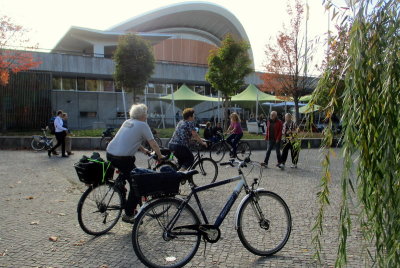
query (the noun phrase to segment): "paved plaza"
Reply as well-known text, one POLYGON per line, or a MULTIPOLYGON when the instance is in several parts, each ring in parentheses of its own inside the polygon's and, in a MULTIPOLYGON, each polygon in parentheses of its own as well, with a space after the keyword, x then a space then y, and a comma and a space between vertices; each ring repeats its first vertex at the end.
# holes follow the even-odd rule
MULTIPOLYGON (((78 151, 68 159, 53 157, 49 159, 46 152, 20 151, 0 151, 0 267, 91 267, 95 268, 134 267, 144 267, 135 255, 131 241, 131 225, 121 221, 107 234, 100 237, 93 237, 83 232, 78 225, 76 207, 81 194, 86 188, 77 178, 73 165, 84 155, 90 155, 92 151, 78 151)), ((321 152, 316 149, 306 149, 301 151, 298 170, 287 167, 284 172, 275 167, 264 169, 263 176, 260 186, 277 193, 285 200, 291 210, 293 225, 291 236, 285 247, 273 257, 264 258, 252 254, 243 247, 234 228, 234 214, 243 194, 239 198, 221 227, 222 237, 217 244, 208 244, 204 253, 204 245, 202 241, 196 255, 186 267, 319 267, 312 257, 314 252, 311 229, 318 210, 316 194, 319 190, 321 171, 321 152)), ((332 160, 331 207, 327 208, 323 242, 324 247, 322 267, 333 267, 337 249, 337 227, 339 216, 339 207, 341 195, 339 181, 342 168, 339 148, 332 160)), ((228 184, 199 195, 210 219, 215 219, 232 190, 235 184, 228 184)), ((364 258, 361 254, 362 243, 360 233, 354 228, 348 242, 348 267, 364 267, 364 258)), ((218 180, 237 175, 237 169, 220 167, 218 180)), ((136 164, 140 167, 147 167, 146 156, 138 152, 136 164)), ((263 160, 265 151, 253 152, 252 160, 263 160)), ((270 164, 275 163, 276 156, 272 152, 270 164)), ((100 152, 104 158, 106 153, 100 152)))

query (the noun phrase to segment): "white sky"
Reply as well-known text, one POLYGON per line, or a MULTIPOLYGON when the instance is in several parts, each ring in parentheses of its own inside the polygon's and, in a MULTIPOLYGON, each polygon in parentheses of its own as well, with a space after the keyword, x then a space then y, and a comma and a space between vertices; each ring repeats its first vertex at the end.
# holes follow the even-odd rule
MULTIPOLYGON (((173 0, 114 0, 110 1, 95 0, 0 0, 0 15, 6 15, 10 17, 17 23, 30 30, 32 42, 39 43, 39 48, 52 49, 71 26, 77 26, 103 30, 130 18, 167 5, 187 1, 173 0)), ((285 9, 286 5, 286 0, 213 0, 208 2, 218 4, 227 9, 235 15, 242 24, 249 38, 252 47, 256 70, 263 70, 262 64, 265 59, 264 52, 266 43, 276 36, 277 32, 282 29, 283 22, 288 19, 285 9)), ((310 11, 308 28, 309 34, 309 39, 318 34, 324 40, 328 27, 328 16, 322 5, 322 0, 308 0, 310 11)))

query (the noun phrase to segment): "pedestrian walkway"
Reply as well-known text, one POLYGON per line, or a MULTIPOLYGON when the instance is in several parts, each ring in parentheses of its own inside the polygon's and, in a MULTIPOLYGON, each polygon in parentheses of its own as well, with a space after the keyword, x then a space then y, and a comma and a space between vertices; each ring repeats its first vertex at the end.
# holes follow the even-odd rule
MULTIPOLYGON (((131 225, 121 222, 109 233, 100 237, 93 237, 84 233, 78 225, 76 207, 85 186, 78 181, 73 165, 83 154, 90 155, 90 151, 76 151, 72 157, 65 159, 56 157, 48 158, 46 152, 18 151, 0 151, 0 267, 91 267, 96 268, 143 267, 132 249, 131 236, 131 225)), ((285 172, 277 168, 265 169, 261 187, 275 192, 282 196, 290 208, 293 220, 292 234, 284 249, 272 257, 264 258, 254 255, 246 250, 239 241, 234 225, 234 214, 241 197, 234 206, 221 227, 222 238, 217 244, 207 244, 205 251, 203 241, 196 255, 186 267, 319 267, 312 257, 314 250, 311 241, 311 229, 317 212, 316 195, 322 170, 320 166, 320 151, 315 149, 301 151, 298 169, 286 168, 285 172)), ((332 162, 332 170, 331 207, 326 210, 323 263, 323 267, 333 267, 337 249, 337 223, 339 219, 340 190, 339 181, 342 168, 341 159, 335 158, 332 162)), ((234 185, 229 184, 214 190, 208 191, 200 197, 211 219, 222 209, 214 204, 224 204, 234 185), (213 206, 206 201, 213 200, 213 206)), ((349 267, 364 267, 361 249, 360 233, 354 230, 349 239, 349 267)), ((220 167, 218 180, 236 175, 236 169, 220 167)), ((137 166, 146 167, 146 156, 137 153, 137 166)), ((255 151, 252 156, 253 160, 263 160, 265 151, 255 151)), ((271 154, 270 165, 274 163, 275 155, 271 154)))

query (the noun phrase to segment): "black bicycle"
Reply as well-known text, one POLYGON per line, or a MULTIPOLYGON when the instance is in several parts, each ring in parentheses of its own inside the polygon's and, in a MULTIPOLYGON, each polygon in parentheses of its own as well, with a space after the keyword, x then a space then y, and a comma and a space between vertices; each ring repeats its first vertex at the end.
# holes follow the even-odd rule
POLYGON ((244 247, 254 254, 262 256, 273 255, 282 249, 288 241, 291 232, 292 224, 291 216, 288 206, 280 196, 273 192, 258 188, 262 174, 262 169, 259 164, 248 160, 239 162, 233 159, 222 165, 231 165, 238 164, 238 176, 218 182, 202 186, 197 188, 191 178, 187 178, 191 187, 191 191, 189 195, 183 198, 165 198, 154 200, 145 204, 140 210, 136 218, 132 232, 132 242, 134 251, 143 264, 149 267, 181 267, 188 263, 197 252, 201 239, 211 243, 216 243, 221 237, 220 227, 243 188, 246 193, 235 213, 235 226, 240 240, 244 247), (214 224, 209 223, 197 193, 229 183, 235 181, 239 181, 221 211, 214 224), (249 186, 241 168, 249 165, 260 169, 259 178, 255 178, 249 186), (194 195, 202 220, 189 203, 194 195))
MULTIPOLYGON (((221 133, 219 133, 219 141, 211 145, 210 150, 209 148, 210 154, 210 158, 212 158, 215 162, 219 163, 224 157, 227 152, 231 152, 232 148, 230 144, 226 141, 225 136, 221 133)), ((241 161, 248 157, 250 157, 251 153, 251 151, 249 143, 245 141, 239 141, 237 147, 236 155, 237 159, 241 161)))
POLYGON ((107 128, 102 134, 102 136, 100 140, 100 149, 105 151, 110 141, 114 138, 115 134, 115 129, 113 128, 107 128))
POLYGON ((38 151, 45 149, 47 150, 52 148, 53 146, 53 138, 51 138, 47 137, 46 133, 47 131, 47 127, 45 128, 41 128, 43 135, 35 135, 32 137, 31 146, 33 150, 38 151))
MULTIPOLYGON (((194 162, 187 170, 198 170, 199 172, 198 174, 194 175, 193 180, 195 185, 199 186, 204 185, 215 182, 218 176, 218 165, 213 159, 205 157, 204 156, 206 152, 204 152, 202 147, 199 144, 195 146, 191 146, 191 150, 195 150, 194 162)), ((167 156, 165 160, 157 160, 153 153, 148 160, 148 169, 159 170, 162 166, 167 165, 171 167, 175 170, 179 170, 180 166, 175 159, 173 152, 165 148, 161 148, 161 153, 166 156, 167 156)))

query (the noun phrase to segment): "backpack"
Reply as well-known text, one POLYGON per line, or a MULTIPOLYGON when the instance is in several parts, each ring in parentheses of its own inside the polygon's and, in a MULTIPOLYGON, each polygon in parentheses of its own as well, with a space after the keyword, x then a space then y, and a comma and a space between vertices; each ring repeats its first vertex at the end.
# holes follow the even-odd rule
POLYGON ((54 116, 52 117, 51 117, 48 123, 48 129, 50 130, 50 134, 55 134, 55 129, 54 122, 56 117, 54 116))

